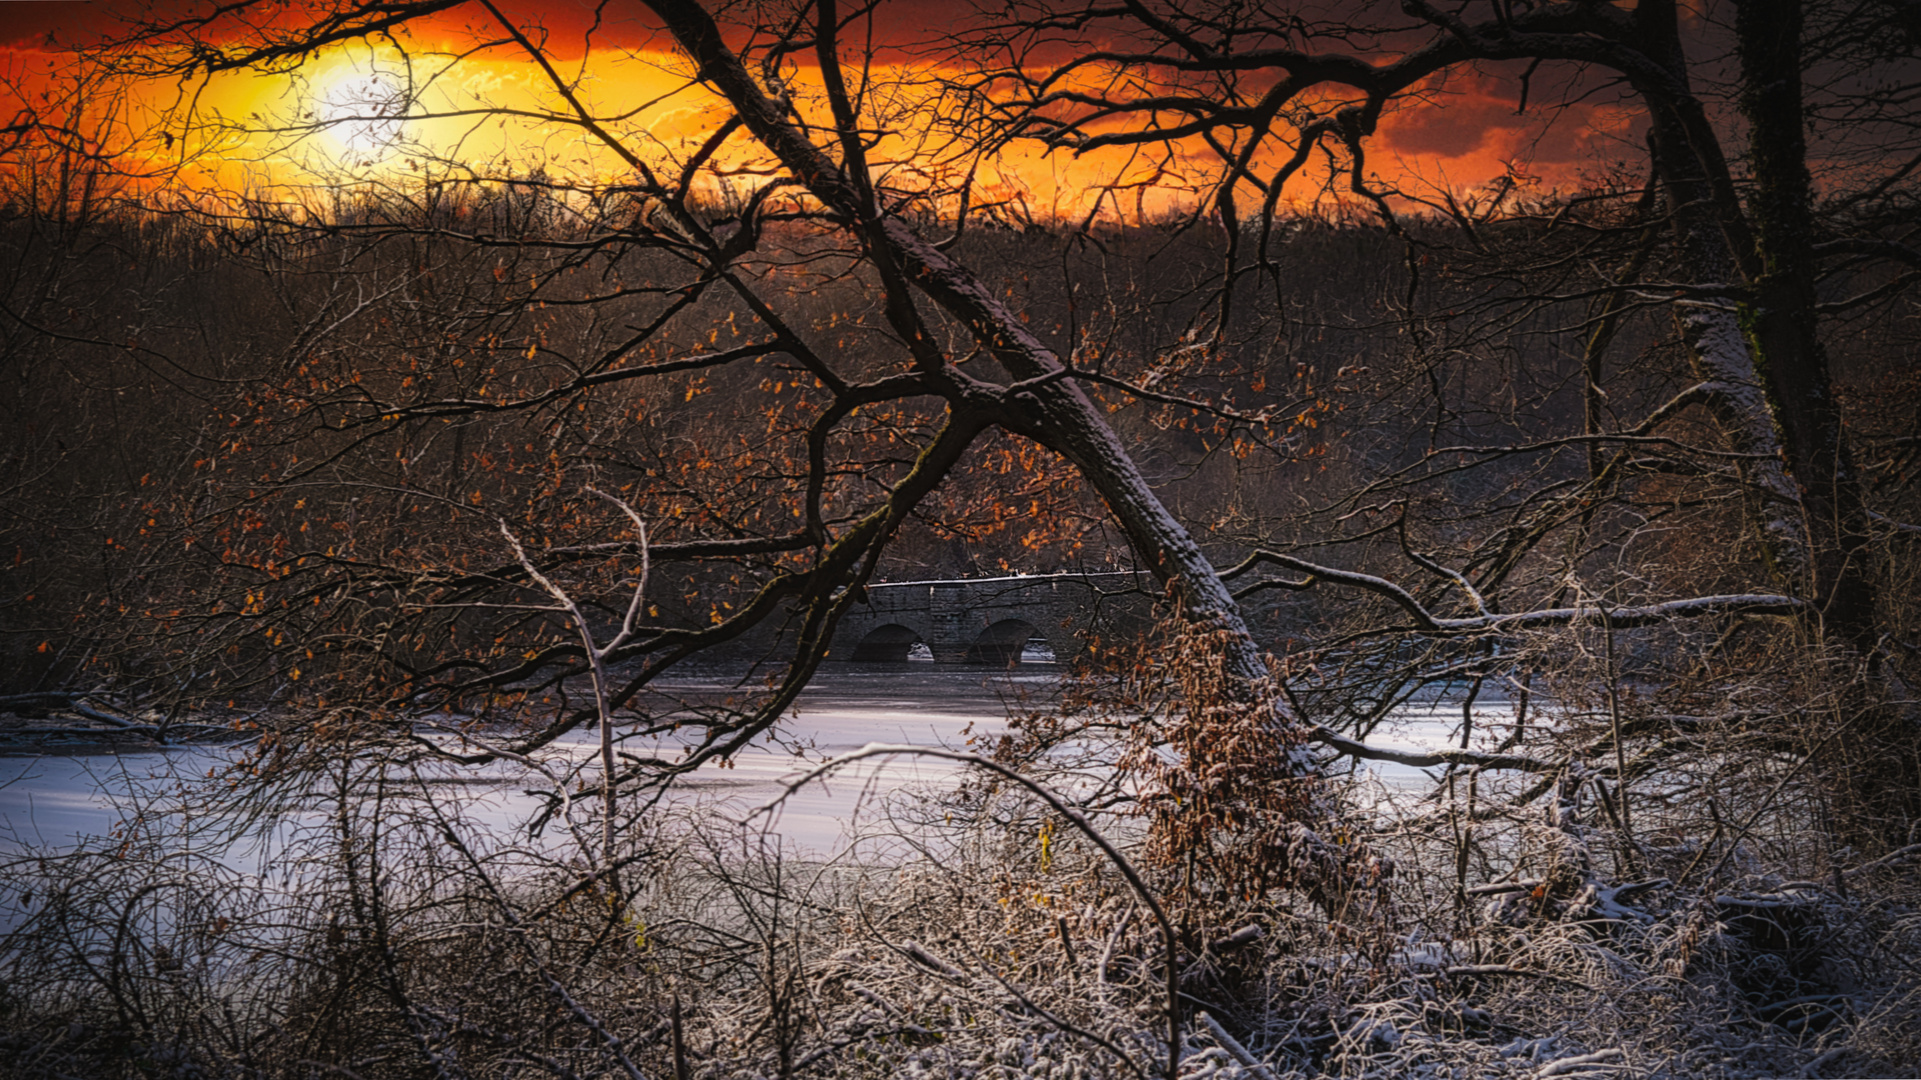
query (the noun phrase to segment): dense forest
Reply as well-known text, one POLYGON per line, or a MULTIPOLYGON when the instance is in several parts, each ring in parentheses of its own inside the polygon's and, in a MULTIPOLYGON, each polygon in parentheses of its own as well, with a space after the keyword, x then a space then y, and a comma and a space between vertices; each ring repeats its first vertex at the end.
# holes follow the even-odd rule
MULTIPOLYGON (((1921 1058, 1921 705, 1921 394, 1914 15, 1905 5, 1758 0, 1692 14, 1662 3, 1404 5, 1347 12, 1240 3, 1004 4, 935 27, 902 60, 875 36, 888 4, 647 2, 648 60, 704 102, 677 143, 588 77, 607 4, 575 41, 489 1, 260 5, 153 10, 69 50, 0 136, 0 744, 17 755, 220 745, 228 762, 79 849, 0 839, 0 1072, 23 1076, 1822 1076, 1899 1074, 1921 1058), (879 850, 817 860, 676 808, 670 793, 780 728, 833 655, 834 629, 886 581, 1119 570, 1113 603, 1149 615, 1096 634, 1047 699, 1011 705, 1005 734, 967 746, 867 749, 964 764, 965 783, 894 807, 879 850), (1551 185, 1518 169, 1471 188, 1385 177, 1368 153, 1468 78, 1515 81, 1549 132, 1606 94, 1636 133, 1551 185), (289 79, 344 46, 386 59, 370 94, 283 120, 218 116, 185 93, 136 107, 145 86, 213 87, 230 72, 289 79), (568 131, 611 157, 607 170, 464 156, 405 127, 466 116, 568 131), (365 162, 297 182, 215 187, 192 178, 236 136, 264 130, 291 147, 334 138, 365 162), (1103 173, 1071 214, 983 176, 1027 146, 1103 173), (434 97, 455 65, 498 52, 535 72, 540 106, 434 97), (547 807, 527 829, 492 833, 469 820, 461 786, 505 778, 547 807), (1411 709, 1449 718, 1449 745, 1411 749, 1392 734, 1411 709), (228 854, 248 838, 282 852, 271 880, 228 854), (1417 790, 1383 789, 1379 764, 1425 771, 1417 790)), ((794 791, 853 762, 812 759, 794 791)))

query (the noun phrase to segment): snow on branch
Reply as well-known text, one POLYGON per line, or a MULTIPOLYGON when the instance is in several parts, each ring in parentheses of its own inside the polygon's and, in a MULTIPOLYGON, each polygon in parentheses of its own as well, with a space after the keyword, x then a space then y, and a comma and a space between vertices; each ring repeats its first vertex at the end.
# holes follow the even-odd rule
POLYGON ((1490 613, 1464 618, 1437 617, 1401 585, 1374 575, 1322 566, 1289 555, 1261 550, 1221 575, 1224 579, 1237 576, 1265 563, 1304 573, 1305 579, 1270 583, 1275 587, 1303 590, 1323 580, 1360 588, 1387 597, 1414 619, 1416 631, 1431 634, 1502 632, 1565 626, 1586 618, 1605 622, 1617 629, 1654 625, 1678 619, 1725 615, 1794 615, 1807 610, 1807 601, 1779 594, 1730 594, 1690 598, 1634 607, 1606 608, 1591 604, 1503 614, 1490 613))
POLYGON ((1365 760, 1384 761, 1417 768, 1428 768, 1449 765, 1461 767, 1539 773, 1555 772, 1565 767, 1565 762, 1530 757, 1525 755, 1483 752, 1467 749, 1446 748, 1421 750, 1381 747, 1356 740, 1322 724, 1312 724, 1308 734, 1311 739, 1341 755, 1365 760))

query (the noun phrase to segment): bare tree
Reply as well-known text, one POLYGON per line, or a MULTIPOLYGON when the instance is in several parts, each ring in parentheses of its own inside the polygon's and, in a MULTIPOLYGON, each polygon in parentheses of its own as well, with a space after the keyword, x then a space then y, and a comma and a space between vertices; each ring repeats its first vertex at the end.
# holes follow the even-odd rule
MULTIPOLYGON (((943 1070, 1404 1073, 1465 1060, 1492 1076, 1836 1060, 1808 1031, 1843 1032, 1873 1062, 1911 1047, 1913 919, 1879 904, 1912 858, 1912 490, 1913 410, 1842 390, 1909 343, 1914 156, 1903 9, 1744 5, 1732 27, 1691 28, 1671 3, 1309 9, 1235 4, 1014 5, 944 29, 938 69, 891 76, 872 7, 651 0, 654 77, 697 108, 678 142, 592 77, 602 23, 574 44, 496 2, 239 4, 148 22, 76 64, 182 89, 161 139, 197 148, 230 119, 197 110, 195 92, 237 72, 294 76, 336 48, 376 48, 393 83, 225 132, 283 140, 377 136, 403 165, 256 191, 162 188, 120 215, 84 214, 98 259, 54 258, 61 294, 96 274, 91 304, 60 304, 22 272, 6 313, 7 357, 175 372, 207 400, 120 423, 114 483, 54 468, 30 483, 99 498, 85 552, 19 526, 120 640, 85 640, 123 690, 30 695, 144 738, 226 727, 255 738, 218 806, 311 826, 295 886, 246 912, 245 881, 139 833, 111 850, 5 861, 7 1009, 32 1021, 0 1061, 80 1072, 187 1059, 240 1071, 432 1075, 943 1070), (1164 622, 1012 731, 962 791, 903 812, 899 862, 796 865, 761 835, 668 821, 652 797, 779 724, 873 579, 977 537, 1061 562, 1111 535, 1158 581, 1164 622), (1553 193, 1514 172, 1474 192, 1380 175, 1386 116, 1424 116, 1457 75, 1510 76, 1552 123, 1608 93, 1648 132, 1647 154, 1553 193), (477 119, 576 137, 610 166, 576 172, 407 143, 408 124, 477 119), (490 836, 435 784, 474 765, 519 766, 565 837, 490 836), (1105 174, 1074 211, 1042 212, 984 176, 1030 145, 1105 174), (511 58, 539 78, 538 105, 453 100, 432 90, 469 57, 511 58), (753 670, 727 698, 653 707, 672 674, 717 657, 753 670), (1383 733, 1422 710, 1454 730, 1445 747, 1397 748, 1383 733), (593 724, 597 764, 552 766, 542 751, 593 724), (1418 790, 1383 791, 1356 763, 1387 763, 1418 790), (121 252, 154 253, 161 284, 131 276, 121 252), (679 728, 687 753, 632 751, 679 728), (147 459, 174 466, 135 500, 147 459), (1713 96, 1716 49, 1734 92, 1713 96)), ((14 412, 79 410, 39 384, 14 412)), ((73 392, 90 408, 152 381, 73 392)), ((8 217, 11 244, 60 214, 8 217)), ((68 465, 36 432, 22 460, 68 465)))
MULTIPOLYGON (((1423 400, 1435 418, 1425 456, 1329 501, 1348 513, 1473 469, 1509 470, 1527 458, 1542 463, 1538 482, 1456 568, 1422 553, 1406 519, 1385 528, 1434 589, 1467 609, 1464 622, 1553 620, 1569 596, 1564 585, 1531 592, 1512 576, 1553 537, 1571 544, 1561 575, 1646 533, 1638 527, 1609 540, 1591 531, 1603 506, 1625 506, 1685 474, 1731 480, 1766 570, 1734 582, 1721 599, 1630 601, 1635 624, 1709 612, 1795 613, 1816 652, 1837 649, 1836 684, 1864 662, 1876 672, 1861 706, 1882 716, 1859 736, 1889 752, 1881 798, 1911 817, 1913 726, 1906 653, 1891 644, 1902 570, 1873 539, 1899 518, 1868 509, 1828 357, 1829 321, 1898 296, 1910 281, 1911 252, 1882 217, 1847 208, 1912 198, 1913 150, 1896 100, 1914 76, 1911 62, 1851 44, 1874 19, 1891 41, 1906 31, 1898 10, 1737 4, 1731 33, 1716 13, 1689 31, 1674 4, 1386 5, 1336 15, 1131 2, 1120 6, 1024 6, 957 37, 984 63, 954 92, 976 104, 980 124, 1080 156, 1138 147, 1163 156, 1186 147, 1215 161, 1205 208, 1223 231, 1222 266, 1205 326, 1216 365, 1189 365, 1194 393, 1275 325, 1258 317, 1261 288, 1285 294, 1289 200, 1315 188, 1369 208, 1409 245, 1403 328, 1431 387, 1423 400), (1531 198, 1512 174, 1478 200, 1384 176, 1369 163, 1384 115, 1446 117, 1423 97, 1455 74, 1514 79, 1521 106, 1544 114, 1543 126, 1578 122, 1563 111, 1598 95, 1632 109, 1647 133, 1646 182, 1609 184, 1571 198, 1531 198), (1583 360, 1581 418, 1530 439, 1468 436, 1438 378, 1451 356, 1498 355, 1520 337, 1559 334, 1583 360), (1688 378, 1651 400, 1610 398, 1602 365, 1626 325, 1629 341, 1660 341, 1646 314, 1669 312, 1686 355, 1688 378), (1645 454, 1704 416, 1714 424, 1718 447, 1645 454), (1715 99, 1703 73, 1720 62, 1733 69, 1733 93, 1715 99), (1814 132, 1829 157, 1811 158, 1806 123, 1844 115, 1854 118, 1814 132), (1822 295, 1824 273, 1832 291, 1851 279, 1871 282, 1854 295, 1822 295), (1480 293, 1449 286, 1449 271, 1486 283, 1480 293), (1818 163, 1834 187, 1818 195, 1810 171, 1818 163), (1586 446, 1585 481, 1570 469, 1586 446)), ((1255 587, 1298 589, 1325 582, 1371 591, 1401 607, 1419 634, 1451 633, 1407 589, 1306 558, 1256 550, 1236 575, 1270 564, 1308 575, 1255 587)), ((1502 665, 1468 664, 1458 674, 1487 673, 1502 665)))
MULTIPOLYGON (((1275 728, 1273 775, 1312 780, 1323 768, 1309 744, 1384 755, 1293 715, 1214 565, 1143 474, 1074 369, 982 278, 906 211, 940 193, 902 185, 870 159, 869 132, 887 125, 886 101, 846 75, 844 30, 872 14, 829 3, 752 14, 747 52, 702 4, 651 4, 692 73, 728 110, 696 147, 676 161, 648 152, 619 108, 592 105, 537 29, 484 2, 486 48, 520 57, 544 75, 550 109, 534 119, 579 133, 621 162, 613 185, 508 175, 485 223, 436 183, 297 219, 201 205, 217 226, 288 252, 334 252, 359 275, 355 293, 302 301, 289 372, 255 397, 265 431, 295 433, 289 442, 233 441, 233 475, 269 477, 202 521, 195 534, 218 530, 235 599, 195 614, 208 654, 227 649, 236 634, 314 654, 276 664, 324 697, 320 674, 377 680, 396 724, 420 707, 559 696, 554 718, 505 749, 523 755, 582 723, 627 706, 666 670, 778 626, 786 665, 753 706, 714 717, 686 759, 638 762, 634 773, 668 778, 735 751, 775 722, 810 677, 889 546, 963 464, 998 437, 1029 441, 1072 466, 1185 621, 1225 634, 1223 694, 1262 706, 1275 728), (647 549, 656 566, 684 566, 689 597, 727 576, 742 587, 707 619, 621 620, 615 646, 600 655, 582 612, 573 617, 583 642, 549 638, 544 623, 478 617, 493 595, 531 578, 559 594, 583 595, 552 576, 558 566, 593 575, 635 552, 551 484, 516 526, 545 530, 546 566, 484 564, 476 541, 490 502, 521 499, 504 471, 477 477, 473 462, 556 478, 535 446, 563 432, 591 475, 612 474, 628 502, 661 533, 647 549), (770 437, 733 457, 747 472, 701 476, 724 450, 693 409, 662 409, 663 399, 691 402, 711 388, 750 385, 760 369, 801 396, 794 411, 767 397, 716 400, 732 429, 759 412, 770 437), (851 323, 873 345, 852 352, 824 343, 839 315, 821 321, 781 274, 821 272, 814 296, 853 282, 877 299, 851 323), (736 201, 704 202, 727 142, 740 134, 754 143, 753 187, 736 201), (568 704, 569 677, 602 665, 632 672, 585 708, 568 704), (742 343, 702 348, 696 335, 723 312, 742 343), (429 543, 402 515, 444 514, 443 531, 429 543), (360 325, 389 340, 378 358, 351 337, 360 325), (347 481, 351 471, 390 453, 396 467, 347 481), (644 402, 645 423, 628 425, 630 402, 644 402), (492 259, 492 281, 462 258, 492 259), (318 523, 328 543, 295 539, 318 523), (382 526, 363 520, 372 505, 385 506, 382 526)), ((345 6, 303 23, 254 28, 239 7, 204 18, 145 24, 102 58, 135 75, 196 79, 236 70, 286 71, 339 42, 397 36, 447 4, 345 6)), ((1296 803, 1313 844, 1339 815, 1331 798, 1312 794, 1296 803)), ((287 751, 312 739, 298 724, 275 737, 287 751)), ((1336 844, 1320 862, 1368 861, 1336 844)))

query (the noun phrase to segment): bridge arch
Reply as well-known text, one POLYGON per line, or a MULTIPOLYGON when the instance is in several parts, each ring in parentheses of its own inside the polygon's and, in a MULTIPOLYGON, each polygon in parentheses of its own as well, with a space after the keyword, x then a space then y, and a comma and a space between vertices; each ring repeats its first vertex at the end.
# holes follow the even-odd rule
POLYGON ((967 652, 965 660, 969 663, 981 663, 1003 667, 1018 666, 1028 639, 1037 635, 1039 628, 1021 618, 1005 618, 989 625, 978 634, 967 652))
POLYGON ((918 631, 902 623, 892 622, 874 627, 866 632, 853 649, 850 659, 859 662, 908 662, 915 645, 927 645, 923 635, 918 631))

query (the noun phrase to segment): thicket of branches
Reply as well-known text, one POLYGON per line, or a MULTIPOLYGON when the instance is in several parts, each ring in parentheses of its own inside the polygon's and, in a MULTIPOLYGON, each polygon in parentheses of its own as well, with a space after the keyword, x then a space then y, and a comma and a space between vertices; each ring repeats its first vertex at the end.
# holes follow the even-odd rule
MULTIPOLYGON (((279 907, 239 925, 245 882, 174 842, 12 862, 17 1068, 404 1073, 1059 1073, 1206 1071, 1639 1070, 1731 1075, 1781 1059, 1873 1070, 1914 1048, 1910 863, 1921 813, 1915 463, 1912 25, 1901 7, 1748 3, 1688 31, 1670 4, 1408 6, 1328 20, 1234 5, 1008 6, 955 25, 923 87, 886 83, 862 36, 869 9, 655 1, 671 72, 715 102, 711 127, 674 150, 590 99, 536 24, 480 3, 473 47, 528 61, 550 84, 542 123, 587 136, 621 164, 613 181, 415 156, 418 169, 303 196, 176 191, 135 172, 115 140, 116 81, 290 71, 343 41, 412 49, 407 25, 459 4, 341 4, 262 24, 242 4, 201 19, 143 23, 76 62, 69 107, 29 106, 8 130, 0 357, 7 379, 5 707, 143 740, 247 739, 222 812, 321 815, 279 907), (1053 710, 1018 718, 975 788, 895 830, 894 860, 798 871, 641 812, 663 788, 773 728, 825 661, 836 623, 887 576, 1119 566, 1155 579, 1162 623, 1142 646, 1111 642, 1053 710), (1367 164, 1378 126, 1465 76, 1519 79, 1561 123, 1594 94, 1640 116, 1648 145, 1572 190, 1544 191, 1517 174, 1478 191, 1396 189, 1367 164), (994 155, 1033 145, 1089 161, 1130 151, 1090 214, 1050 222, 975 183, 994 155), (523 767, 566 825, 553 845, 474 832, 421 772, 523 767), (667 712, 649 688, 713 663, 744 673, 733 697, 667 712), (1409 708, 1457 713, 1455 747, 1391 749, 1409 708), (1359 761, 1429 769, 1424 797, 1370 800, 1359 761), (1190 211, 1144 220, 1150 172, 1202 194, 1190 211), (544 758, 557 739, 597 727, 603 744, 591 768, 544 758), (669 729, 693 736, 683 757, 623 751, 669 729), (1319 209, 1291 204, 1318 177, 1319 209)), ((185 148, 212 122, 184 103, 163 130, 185 148)))

